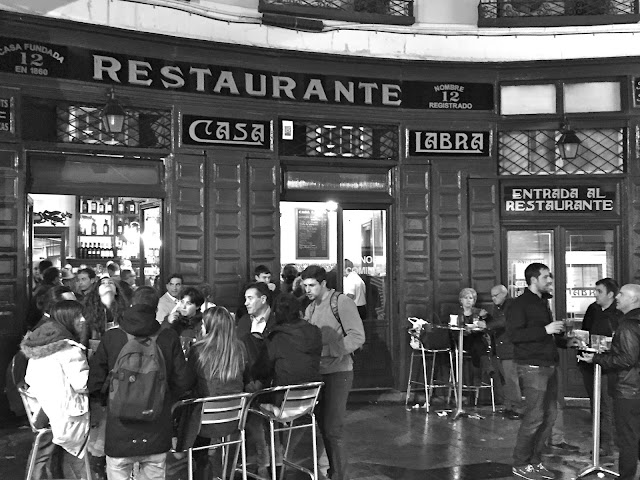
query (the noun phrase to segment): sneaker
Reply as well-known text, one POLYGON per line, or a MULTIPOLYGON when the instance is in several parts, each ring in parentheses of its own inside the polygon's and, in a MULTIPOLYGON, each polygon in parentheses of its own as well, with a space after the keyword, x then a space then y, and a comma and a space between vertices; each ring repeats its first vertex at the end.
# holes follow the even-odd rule
POLYGON ((519 467, 513 466, 512 469, 512 474, 516 477, 522 478, 528 480, 542 480, 547 478, 538 473, 532 464, 528 465, 520 466, 519 467))
POLYGON ((558 449, 563 450, 569 452, 577 452, 581 449, 579 447, 575 445, 569 444, 567 442, 563 441, 563 442, 556 444, 551 444, 552 447, 558 449))
POLYGON ((513 410, 505 410, 504 413, 505 418, 512 420, 519 420, 521 419, 521 415, 517 412, 513 410))
POLYGON ((545 479, 553 479, 555 478, 555 474, 546 468, 543 464, 544 463, 540 463, 538 464, 533 466, 533 467, 540 476, 545 479))

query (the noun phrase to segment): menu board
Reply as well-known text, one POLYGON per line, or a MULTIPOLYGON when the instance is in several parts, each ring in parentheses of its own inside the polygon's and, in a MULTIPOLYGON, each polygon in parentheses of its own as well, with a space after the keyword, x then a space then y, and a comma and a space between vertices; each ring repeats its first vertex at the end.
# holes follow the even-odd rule
POLYGON ((327 211, 300 208, 296 210, 296 257, 299 259, 329 259, 328 243, 329 225, 327 211))

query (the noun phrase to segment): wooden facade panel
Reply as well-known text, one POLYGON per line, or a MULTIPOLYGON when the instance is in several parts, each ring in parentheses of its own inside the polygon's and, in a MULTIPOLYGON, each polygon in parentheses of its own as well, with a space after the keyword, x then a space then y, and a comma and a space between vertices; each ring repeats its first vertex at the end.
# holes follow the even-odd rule
POLYGON ((186 186, 178 185, 177 189, 178 191, 178 200, 179 204, 183 205, 196 206, 204 206, 204 188, 201 186, 186 186))
POLYGON ((407 255, 419 255, 423 256, 428 257, 429 253, 429 244, 427 238, 423 238, 405 237, 404 241, 405 251, 407 255))
POLYGON ((0 176, 0 198, 4 197, 9 198, 16 198, 18 191, 18 178, 14 176, 0 176))
POLYGON ((226 275, 230 275, 234 276, 239 275, 239 259, 223 259, 219 258, 214 261, 214 267, 217 274, 226 275))
POLYGON ((407 275, 427 276, 429 275, 428 266, 429 265, 426 259, 407 259, 405 266, 407 270, 407 275))
MULTIPOLYGON (((212 181, 217 185, 221 185, 221 182, 226 182, 235 183, 237 188, 239 188, 241 181, 241 165, 237 163, 229 164, 219 163, 215 163, 213 167, 213 176, 212 181)), ((227 188, 234 188, 230 185, 227 185, 227 188)))
POLYGON ((14 229, 8 230, 0 229, 0 251, 5 252, 16 252, 18 244, 17 237, 17 231, 14 229))
POLYGON ((205 158, 201 155, 188 155, 178 154, 175 158, 175 173, 177 180, 174 191, 175 204, 172 209, 175 213, 173 221, 175 226, 172 242, 174 249, 173 255, 169 254, 169 260, 174 266, 173 270, 183 274, 186 284, 198 284, 206 281, 203 264, 207 261, 207 253, 205 247, 206 219, 205 210, 205 184, 204 180, 205 158))
POLYGON ((0 306, 6 306, 15 305, 17 302, 17 291, 15 283, 0 283, 0 306))
POLYGON ((238 206, 234 211, 217 211, 213 213, 213 225, 216 231, 230 233, 234 232, 239 234, 242 229, 242 216, 238 206))
POLYGON ((203 244, 204 240, 203 236, 189 236, 182 234, 178 234, 176 241, 176 255, 200 255, 203 251, 203 244))
POLYGON ((469 241, 471 285, 478 291, 478 304, 482 301, 490 302, 490 289, 501 281, 500 264, 500 229, 495 227, 499 224, 499 215, 498 184, 492 179, 484 179, 470 178, 469 183, 469 226, 470 230, 469 241))
POLYGON ((16 256, 0 256, 0 278, 15 278, 17 275, 17 260, 16 256))
POLYGON ((428 194, 424 193, 418 194, 407 193, 403 198, 402 202, 405 210, 408 211, 426 212, 428 210, 429 200, 428 194))
POLYGON ((218 207, 222 207, 227 206, 231 208, 239 208, 241 197, 241 192, 238 184, 233 183, 229 188, 219 188, 223 185, 219 185, 217 189, 214 191, 215 197, 216 195, 215 203, 218 207))
POLYGON ((428 218, 423 215, 418 216, 414 216, 406 215, 404 218, 404 231, 408 234, 413 233, 420 234, 424 234, 427 228, 428 218))
MULTIPOLYGON (((213 246, 212 251, 215 256, 238 256, 238 247, 239 240, 238 235, 223 235, 222 232, 220 234, 211 240, 213 246)), ((238 259, 239 262, 239 256, 238 259)))
POLYGON ((15 227, 17 222, 18 216, 17 206, 15 200, 13 201, 0 202, 0 225, 9 226, 15 227))
POLYGON ((640 177, 629 177, 629 201, 630 205, 629 214, 629 229, 632 234, 628 235, 629 241, 628 247, 631 261, 629 267, 630 268, 629 275, 634 283, 640 283, 640 177))
POLYGON ((248 168, 248 194, 249 202, 248 206, 249 232, 249 261, 248 270, 252 269, 259 264, 265 264, 273 270, 276 278, 279 272, 279 204, 277 200, 279 190, 277 181, 279 168, 275 158, 249 158, 247 162, 248 168))

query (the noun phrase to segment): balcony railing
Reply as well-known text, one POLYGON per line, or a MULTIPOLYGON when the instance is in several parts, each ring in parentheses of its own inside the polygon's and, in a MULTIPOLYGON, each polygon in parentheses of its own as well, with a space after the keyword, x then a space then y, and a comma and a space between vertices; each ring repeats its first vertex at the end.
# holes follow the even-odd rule
POLYGON ((411 25, 416 22, 413 13, 413 0, 259 0, 259 11, 263 13, 271 13, 285 15, 362 23, 370 23, 404 25, 411 25))
POLYGON ((639 0, 480 0, 478 16, 478 27, 508 27, 557 26, 594 25, 632 23, 640 22, 639 0))

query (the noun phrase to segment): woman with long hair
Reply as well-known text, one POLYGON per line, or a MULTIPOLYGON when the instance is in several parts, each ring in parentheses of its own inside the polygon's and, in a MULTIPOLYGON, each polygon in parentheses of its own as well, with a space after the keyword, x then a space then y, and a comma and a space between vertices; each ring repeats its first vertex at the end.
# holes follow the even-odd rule
POLYGON ((125 310, 128 306, 127 301, 116 281, 107 276, 103 276, 100 280, 93 285, 85 298, 85 304, 84 315, 87 321, 89 332, 89 338, 95 340, 99 340, 107 329, 120 323, 125 310))
MULTIPOLYGON (((244 387, 243 375, 245 367, 246 357, 244 345, 237 337, 235 323, 227 309, 219 305, 206 310, 202 319, 202 338, 194 344, 189 353, 188 363, 190 368, 196 373, 197 379, 195 390, 197 398, 238 393, 242 392, 244 387)), ((194 455, 196 462, 196 479, 209 479, 220 471, 219 462, 210 460, 204 450, 194 455)), ((220 438, 228 433, 217 430, 214 426, 205 426, 200 430, 193 446, 203 446, 211 443, 212 438, 220 438)), ((216 451, 209 451, 211 455, 216 451)))
MULTIPOLYGON (((74 300, 63 300, 52 306, 50 310, 51 321, 45 322, 39 327, 25 336, 21 344, 21 350, 29 360, 24 382, 29 385, 29 390, 49 419, 52 432, 52 443, 64 448, 62 465, 65 478, 84 478, 84 448, 89 432, 89 403, 87 389, 87 384, 89 369, 84 346, 80 343, 85 325, 82 305, 74 300)), ((46 458, 41 455, 40 460, 46 463, 46 458)))

